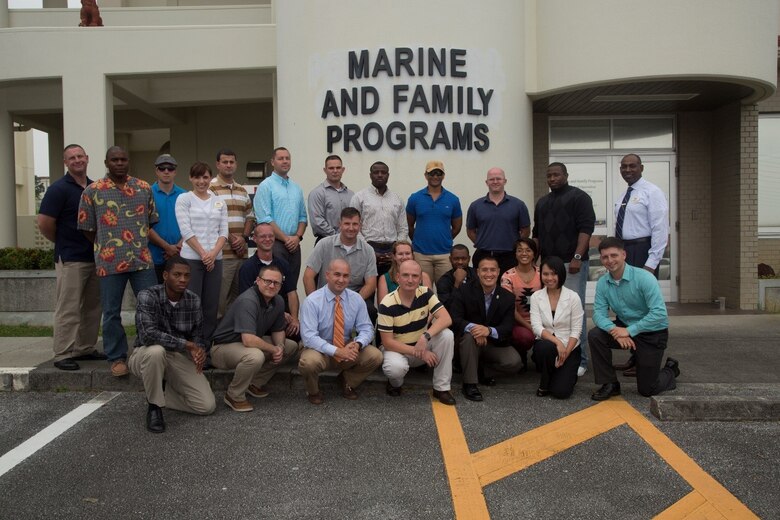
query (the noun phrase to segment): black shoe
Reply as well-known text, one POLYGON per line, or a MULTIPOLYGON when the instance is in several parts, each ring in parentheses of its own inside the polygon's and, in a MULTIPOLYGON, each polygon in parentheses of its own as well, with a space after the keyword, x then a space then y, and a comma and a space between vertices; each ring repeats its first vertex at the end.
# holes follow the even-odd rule
POLYGON ((147 416, 147 428, 150 432, 155 433, 163 433, 166 429, 162 411, 160 407, 153 405, 149 405, 147 416))
POLYGON ((617 382, 613 383, 605 383, 602 387, 592 394, 591 399, 598 401, 603 401, 609 399, 610 397, 620 395, 620 384, 617 382))
POLYGON ((673 372, 676 379, 680 374, 679 363, 677 360, 670 357, 668 357, 666 362, 665 365, 666 368, 670 368, 673 372))
POLYGON ((54 362, 54 366, 60 370, 71 371, 79 370, 80 368, 79 364, 72 358, 67 358, 60 361, 54 362))
POLYGON ((484 400, 482 395, 478 388, 476 384, 463 384, 462 393, 466 399, 477 402, 480 402, 484 400))
POLYGON ((550 391, 539 388, 538 390, 537 388, 536 395, 538 397, 545 397, 549 395, 550 393, 550 391))
POLYGON ((402 392, 402 386, 396 387, 392 386, 390 382, 388 381, 386 385, 386 391, 387 395, 394 397, 398 397, 401 396, 402 392))
POLYGON ((449 405, 455 405, 456 402, 450 391, 445 391, 433 390, 433 397, 439 400, 442 404, 449 405))
POLYGON ((71 359, 82 361, 99 360, 103 361, 107 360, 107 356, 100 352, 96 351, 92 351, 92 352, 75 357, 71 359))

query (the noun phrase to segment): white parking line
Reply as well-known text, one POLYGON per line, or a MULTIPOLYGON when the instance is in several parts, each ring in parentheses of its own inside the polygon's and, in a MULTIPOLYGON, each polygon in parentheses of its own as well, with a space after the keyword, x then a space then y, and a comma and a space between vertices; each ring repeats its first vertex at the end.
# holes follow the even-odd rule
POLYGON ((0 457, 0 477, 45 446, 73 426, 120 394, 120 392, 101 392, 98 396, 76 408, 21 444, 0 457))

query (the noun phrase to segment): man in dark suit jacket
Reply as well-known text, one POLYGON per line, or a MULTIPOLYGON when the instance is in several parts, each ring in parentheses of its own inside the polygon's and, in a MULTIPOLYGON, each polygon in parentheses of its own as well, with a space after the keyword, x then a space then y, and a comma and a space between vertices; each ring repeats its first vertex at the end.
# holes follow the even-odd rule
POLYGON ((492 257, 485 257, 480 260, 477 270, 477 279, 467 284, 463 284, 453 295, 451 310, 454 331, 462 336, 459 343, 463 385, 462 393, 468 399, 474 401, 482 401, 483 397, 477 386, 477 382, 490 386, 495 385, 495 380, 484 376, 487 372, 479 367, 480 360, 494 371, 517 373, 523 364, 520 356, 510 343, 512 328, 514 324, 514 294, 498 285, 500 271, 498 261, 492 257))

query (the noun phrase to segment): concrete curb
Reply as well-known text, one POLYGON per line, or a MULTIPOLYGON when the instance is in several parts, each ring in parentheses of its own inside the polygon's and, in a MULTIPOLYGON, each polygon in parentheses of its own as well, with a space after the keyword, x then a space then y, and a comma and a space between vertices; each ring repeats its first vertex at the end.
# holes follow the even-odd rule
POLYGON ((780 421, 780 399, 771 397, 751 396, 676 396, 653 396, 650 401, 650 411, 658 419, 664 421, 780 421))

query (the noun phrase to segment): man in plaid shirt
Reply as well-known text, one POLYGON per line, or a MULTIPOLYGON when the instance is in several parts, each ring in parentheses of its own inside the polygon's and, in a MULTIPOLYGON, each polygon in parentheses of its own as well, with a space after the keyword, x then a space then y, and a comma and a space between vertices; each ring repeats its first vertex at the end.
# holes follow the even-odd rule
POLYGON ((147 400, 149 404, 147 414, 147 429, 155 434, 165 432, 165 425, 161 408, 165 407, 201 415, 212 414, 216 408, 214 395, 202 371, 206 358, 206 350, 202 335, 203 322, 200 299, 196 294, 186 289, 190 278, 190 268, 186 261, 177 255, 167 260, 163 274, 164 283, 144 290, 138 293, 136 315, 137 339, 128 363, 132 373, 143 380, 147 400))

